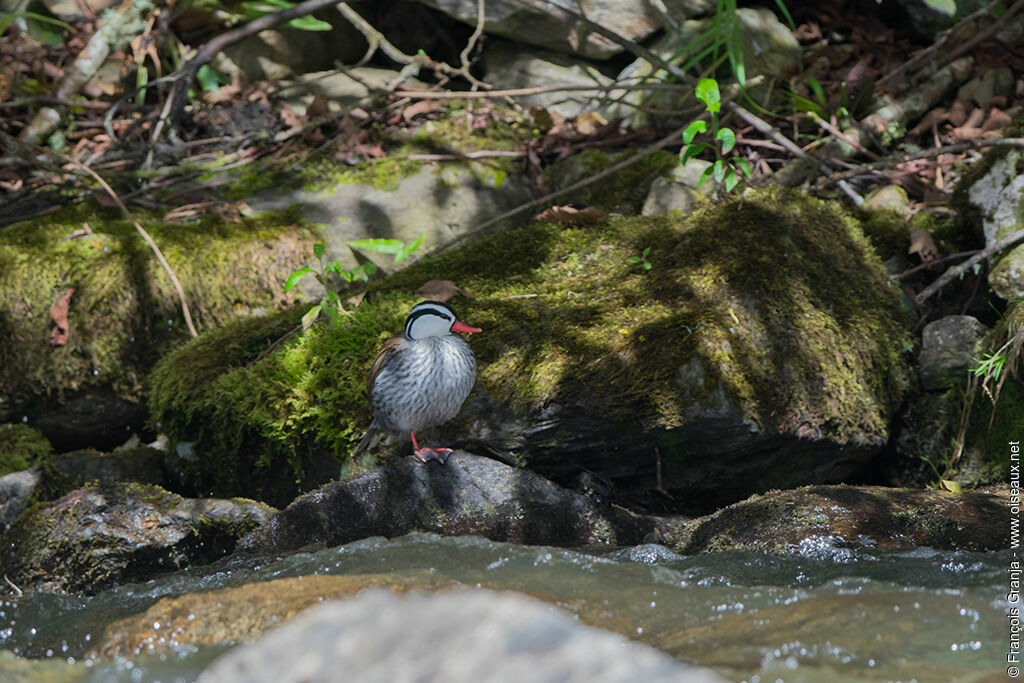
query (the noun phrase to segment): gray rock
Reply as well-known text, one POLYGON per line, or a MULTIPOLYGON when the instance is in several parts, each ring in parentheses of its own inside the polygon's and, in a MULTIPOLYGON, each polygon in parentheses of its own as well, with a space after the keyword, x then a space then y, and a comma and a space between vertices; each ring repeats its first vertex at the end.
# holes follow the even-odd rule
MULTIPOLYGON (((1020 227, 1020 217, 1024 212, 1024 176, 1018 172, 1023 155, 1018 149, 1008 149, 988 153, 996 158, 983 176, 973 181, 967 193, 968 201, 980 211, 986 246, 990 246, 1020 227)), ((1018 245, 1009 251, 1003 253, 990 272, 988 278, 990 286, 995 293, 1008 301, 1024 297, 1024 246, 1018 245)))
POLYGON ((368 590, 353 599, 325 604, 305 612, 286 625, 218 659, 199 676, 199 683, 246 681, 253 683, 327 682, 345 679, 366 683, 406 681, 460 683, 531 681, 535 683, 652 682, 714 682, 726 680, 709 669, 683 664, 658 651, 617 634, 582 625, 570 615, 537 600, 513 593, 461 590, 428 595, 416 594, 397 596, 385 590, 368 590))
POLYGON ((980 345, 988 329, 972 316, 951 315, 930 323, 925 327, 922 336, 922 350, 919 361, 919 370, 924 387, 929 390, 939 390, 964 385, 967 371, 978 359, 980 345))
POLYGON ((699 186, 700 178, 705 169, 711 166, 710 162, 698 159, 690 159, 685 166, 680 166, 672 171, 671 177, 659 177, 654 180, 643 206, 642 215, 648 216, 661 215, 673 210, 685 213, 690 211, 695 207, 698 194, 708 196, 713 192, 714 183, 710 180, 699 186))
POLYGON ((287 25, 263 31, 237 43, 227 46, 214 57, 213 66, 224 73, 244 75, 249 81, 270 80, 292 77, 296 74, 334 68, 337 62, 348 64, 356 63, 365 54, 367 47, 366 39, 333 7, 318 13, 334 28, 328 31, 315 31, 301 30, 287 25))
POLYGON ((253 501, 213 499, 186 499, 154 486, 131 484, 115 484, 77 489, 50 504, 36 508, 19 518, 5 534, 0 559, 4 572, 21 588, 51 591, 79 591, 91 594, 118 583, 149 579, 155 574, 213 561, 234 550, 239 537, 270 518, 273 508, 253 501))
MULTIPOLYGON (((501 89, 547 87, 559 88, 569 86, 601 87, 610 84, 612 80, 599 72, 595 66, 577 58, 546 50, 526 47, 519 43, 496 39, 487 41, 483 54, 483 59, 486 66, 486 80, 501 89)), ((557 91, 519 97, 517 101, 525 107, 539 106, 566 117, 574 117, 591 110, 602 111, 605 98, 599 90, 585 91, 555 90, 557 91)))
MULTIPOLYGON (((489 0, 485 6, 485 32, 494 34, 557 51, 598 59, 611 57, 623 51, 620 46, 593 32, 588 32, 561 18, 556 8, 560 5, 574 11, 630 40, 640 41, 662 27, 662 19, 644 0, 583 0, 579 2, 558 2, 548 3, 544 0, 489 0)), ((433 7, 458 20, 476 26, 479 5, 476 0, 419 0, 424 4, 433 7)))
POLYGON ((650 534, 658 535, 658 521, 613 508, 602 508, 586 496, 562 488, 533 473, 465 452, 454 452, 444 465, 433 462, 423 464, 407 456, 390 465, 345 480, 331 483, 302 496, 244 539, 239 547, 250 552, 279 553, 314 544, 330 547, 373 536, 395 537, 413 531, 427 531, 447 535, 475 534, 492 540, 551 545, 636 544, 650 534))
MULTIPOLYGON (((469 232, 478 225, 530 200, 528 185, 524 177, 497 176, 491 166, 473 162, 435 166, 426 166, 414 175, 400 178, 393 187, 383 189, 357 183, 335 186, 320 192, 301 190, 282 194, 268 193, 249 199, 248 204, 254 211, 279 210, 295 205, 310 222, 323 225, 328 261, 340 261, 345 268, 353 268, 359 263, 347 241, 372 238, 395 238, 411 244, 422 235, 425 240, 416 255, 423 254, 469 232)), ((392 266, 392 257, 380 254, 364 254, 383 269, 392 266)))
POLYGON ((364 103, 371 94, 371 89, 385 90, 393 83, 401 78, 404 85, 413 88, 429 88, 427 84, 416 79, 402 76, 399 71, 368 66, 346 68, 344 72, 334 70, 297 74, 281 81, 278 94, 299 113, 304 115, 307 107, 316 95, 321 95, 340 108, 347 110, 364 103))
POLYGON ((0 525, 5 530, 25 509, 28 498, 32 495, 40 476, 36 470, 31 469, 8 474, 0 478, 0 525))

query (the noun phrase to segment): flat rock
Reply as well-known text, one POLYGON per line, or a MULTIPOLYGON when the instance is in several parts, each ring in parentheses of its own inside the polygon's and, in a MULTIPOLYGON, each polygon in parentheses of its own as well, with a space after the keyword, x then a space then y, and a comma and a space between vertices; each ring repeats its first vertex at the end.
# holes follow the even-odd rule
POLYGON ((633 681, 710 683, 726 680, 708 669, 683 664, 661 652, 620 635, 581 625, 570 615, 537 600, 512 593, 460 590, 430 595, 415 594, 396 596, 386 591, 367 591, 352 599, 324 604, 303 614, 249 646, 241 646, 216 661, 199 676, 198 683, 215 683, 244 680, 253 683, 286 683, 335 679, 341 670, 349 679, 369 683, 403 681, 470 683, 527 680, 538 683, 629 682, 633 681))

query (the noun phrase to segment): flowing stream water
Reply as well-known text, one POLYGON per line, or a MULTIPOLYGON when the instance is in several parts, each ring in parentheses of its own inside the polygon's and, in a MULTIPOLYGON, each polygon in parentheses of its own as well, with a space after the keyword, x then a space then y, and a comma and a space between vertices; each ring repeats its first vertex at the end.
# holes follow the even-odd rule
POLYGON ((474 538, 415 533, 395 539, 371 538, 336 548, 275 558, 233 558, 209 567, 184 571, 143 584, 125 585, 88 598, 35 594, 4 600, 0 613, 0 681, 190 681, 229 645, 177 645, 122 657, 89 657, 113 621, 145 610, 160 599, 291 577, 386 575, 390 583, 425 590, 452 585, 526 592, 574 613, 584 623, 618 631, 685 661, 713 668, 729 679, 751 681, 975 681, 1004 679, 1010 636, 1008 589, 1011 553, 967 553, 923 549, 895 552, 836 549, 810 542, 794 557, 731 551, 683 557, 660 546, 590 550, 515 545, 474 538))

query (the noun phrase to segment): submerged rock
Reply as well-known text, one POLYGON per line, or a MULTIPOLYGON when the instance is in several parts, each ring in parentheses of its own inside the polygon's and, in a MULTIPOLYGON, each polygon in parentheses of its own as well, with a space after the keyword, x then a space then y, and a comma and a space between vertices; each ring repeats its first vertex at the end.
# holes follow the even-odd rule
POLYGON ((953 494, 934 490, 897 489, 871 486, 812 486, 788 491, 777 491, 751 498, 689 523, 686 533, 676 543, 678 550, 684 554, 729 550, 745 550, 791 554, 821 554, 844 548, 906 549, 920 547, 948 550, 989 551, 1009 548, 1008 498, 978 493, 953 494))
POLYGON ((427 531, 447 535, 472 534, 499 541, 570 546, 598 544, 635 544, 656 530, 656 521, 620 510, 599 506, 586 496, 562 488, 534 474, 490 459, 455 451, 443 466, 435 462, 423 464, 410 457, 346 480, 331 483, 301 497, 243 540, 240 547, 253 553, 281 553, 312 545, 329 547, 372 536, 396 537, 412 531, 427 531))
POLYGON ((273 509, 254 501, 211 499, 186 499, 154 486, 134 484, 109 484, 78 489, 51 503, 33 508, 18 519, 5 535, 0 557, 5 574, 20 588, 51 591, 79 591, 90 594, 119 583, 149 579, 158 574, 217 559, 234 550, 239 538, 269 518, 273 509))
POLYGON ((253 644, 236 649, 214 662, 198 679, 199 683, 238 681, 282 683, 315 680, 336 680, 339 671, 352 680, 373 682, 406 681, 471 682, 525 680, 541 683, 663 681, 714 682, 726 680, 708 669, 683 664, 661 652, 620 635, 581 625, 570 615, 536 600, 512 593, 463 590, 431 595, 396 596, 386 591, 368 591, 351 600, 328 603, 307 612, 253 644))

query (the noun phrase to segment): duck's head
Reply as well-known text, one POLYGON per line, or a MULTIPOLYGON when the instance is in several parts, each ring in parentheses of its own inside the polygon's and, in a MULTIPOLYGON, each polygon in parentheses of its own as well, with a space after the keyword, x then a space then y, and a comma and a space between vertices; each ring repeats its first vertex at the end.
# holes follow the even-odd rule
POLYGON ((408 338, 414 340, 430 337, 441 337, 455 332, 472 333, 482 331, 478 328, 471 327, 459 321, 457 315, 452 307, 446 303, 437 301, 424 301, 415 305, 408 315, 405 326, 405 333, 408 338))

